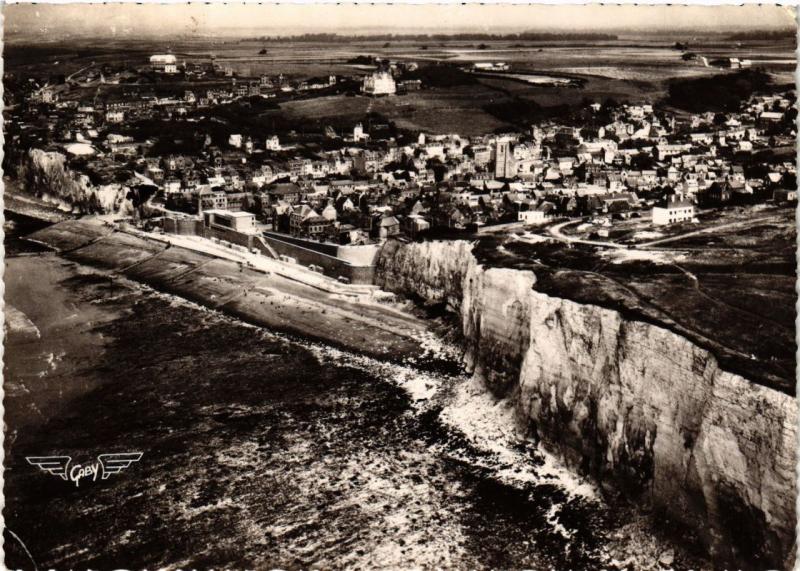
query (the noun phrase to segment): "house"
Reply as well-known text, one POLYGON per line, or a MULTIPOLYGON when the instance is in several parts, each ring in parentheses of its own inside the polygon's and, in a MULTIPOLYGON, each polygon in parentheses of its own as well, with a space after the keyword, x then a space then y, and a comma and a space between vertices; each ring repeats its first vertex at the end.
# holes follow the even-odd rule
POLYGON ((150 57, 149 60, 153 71, 165 73, 173 73, 177 72, 177 60, 175 55, 169 54, 158 54, 150 57))
POLYGON ((619 192, 615 193, 609 193, 595 196, 600 203, 602 211, 608 213, 620 212, 629 210, 638 206, 639 202, 638 196, 632 192, 619 192))
POLYGON ((291 235, 299 235, 307 233, 309 228, 306 222, 310 220, 315 221, 314 230, 317 230, 316 225, 330 223, 327 219, 322 218, 312 207, 307 204, 303 204, 298 208, 292 211, 289 217, 290 224, 289 225, 291 235))
POLYGON ((385 95, 392 95, 396 94, 397 90, 395 81, 390 72, 386 71, 377 71, 371 75, 363 77, 362 92, 368 95, 376 96, 385 95))
POLYGON ((400 224, 397 218, 393 216, 387 216, 382 218, 378 225, 378 238, 385 239, 400 233, 400 224))
POLYGON ((311 215, 304 219, 301 224, 300 234, 307 236, 311 238, 320 239, 328 234, 333 225, 333 222, 321 216, 315 216, 311 215))
POLYGON ((683 198, 683 195, 672 195, 665 206, 657 206, 652 209, 652 220, 654 225, 666 225, 683 222, 690 221, 694 218, 695 211, 693 203, 683 198))
POLYGON ((276 183, 267 188, 267 192, 271 200, 275 201, 282 200, 292 204, 299 202, 303 193, 299 186, 294 183, 276 183))
POLYGON ((779 112, 765 111, 759 115, 758 120, 763 125, 778 122, 783 119, 783 113, 779 112))
POLYGON ((321 216, 331 221, 336 221, 338 216, 337 210, 333 204, 329 204, 321 211, 321 216))
POLYGON ((518 221, 522 221, 526 224, 541 224, 546 222, 550 219, 555 208, 555 204, 548 202, 544 202, 535 208, 518 212, 518 221))
POLYGON ((459 208, 454 206, 447 210, 440 212, 437 216, 437 224, 442 227, 462 229, 472 220, 459 208))
POLYGON ((231 134, 229 137, 228 144, 236 148, 241 148, 243 139, 241 134, 231 134))
POLYGON ((712 183, 704 192, 700 193, 699 198, 705 206, 720 206, 731 202, 732 192, 727 184, 712 183))
POLYGON ((403 219, 402 227, 403 232, 412 238, 416 238, 419 235, 427 231, 431 228, 430 222, 421 216, 416 214, 412 214, 403 219))
POLYGON ((266 143, 266 149, 270 151, 280 151, 281 147, 279 137, 275 135, 267 138, 266 143))
POLYGON ((106 123, 122 123, 124 120, 124 111, 110 111, 106 113, 106 123))
POLYGON ((773 198, 776 203, 788 203, 797 202, 798 198, 796 189, 776 189, 773 194, 773 198))
POLYGON ((220 211, 224 211, 228 209, 228 205, 227 196, 225 192, 221 190, 215 191, 203 191, 198 194, 198 211, 201 212, 208 210, 220 211))

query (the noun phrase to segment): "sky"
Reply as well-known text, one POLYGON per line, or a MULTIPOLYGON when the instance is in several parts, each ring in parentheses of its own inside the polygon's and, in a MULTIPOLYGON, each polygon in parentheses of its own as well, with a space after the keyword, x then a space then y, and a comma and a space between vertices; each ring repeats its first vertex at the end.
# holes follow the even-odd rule
POLYGON ((449 4, 424 5, 282 4, 278 5, 138 4, 17 4, 4 7, 6 32, 11 36, 15 33, 29 33, 56 36, 64 33, 81 36, 156 35, 162 36, 191 34, 212 35, 288 35, 313 32, 368 33, 370 32, 425 33, 551 31, 618 31, 622 30, 653 31, 752 29, 786 28, 795 26, 795 14, 792 8, 771 5, 717 6, 523 5, 449 4))

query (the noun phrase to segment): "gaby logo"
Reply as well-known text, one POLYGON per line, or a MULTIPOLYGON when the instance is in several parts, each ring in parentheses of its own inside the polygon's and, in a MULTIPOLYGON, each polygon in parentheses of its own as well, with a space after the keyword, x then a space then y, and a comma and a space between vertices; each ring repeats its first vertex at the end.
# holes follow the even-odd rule
POLYGON ((97 457, 98 462, 83 465, 79 464, 70 465, 72 460, 70 456, 42 456, 26 457, 27 462, 32 465, 37 466, 42 470, 65 480, 74 482, 78 488, 82 479, 90 478, 95 482, 99 475, 104 481, 112 474, 116 474, 129 467, 132 463, 138 462, 144 453, 138 452, 131 453, 102 454, 97 457))

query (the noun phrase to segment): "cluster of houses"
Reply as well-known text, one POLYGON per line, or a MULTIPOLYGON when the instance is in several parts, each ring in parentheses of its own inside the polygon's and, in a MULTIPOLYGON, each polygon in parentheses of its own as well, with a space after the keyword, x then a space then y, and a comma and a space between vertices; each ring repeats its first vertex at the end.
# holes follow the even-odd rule
MULTIPOLYGON (((585 125, 578 127, 547 122, 533 126, 527 131, 467 137, 456 134, 401 133, 376 120, 359 123, 343 136, 327 131, 328 145, 309 144, 299 134, 284 142, 276 133, 265 132, 259 137, 230 131, 226 142, 213 142, 208 134, 200 152, 155 154, 159 137, 136 140, 119 128, 128 122, 155 116, 165 120, 185 112, 191 106, 213 106, 241 93, 272 89, 284 80, 265 77, 254 84, 239 81, 234 90, 210 89, 201 95, 187 91, 182 98, 113 98, 97 104, 36 99, 12 111, 19 128, 7 135, 10 145, 26 143, 63 150, 78 168, 90 171, 99 182, 150 186, 165 208, 197 215, 206 211, 246 211, 255 214, 260 228, 338 244, 364 244, 399 234, 415 237, 435 229, 473 229, 496 224, 541 224, 555 217, 587 216, 602 213, 610 217, 651 216, 654 224, 673 224, 693 219, 696 208, 772 199, 782 202, 796 201, 795 162, 789 157, 779 161, 773 149, 795 146, 794 92, 753 96, 737 113, 671 114, 647 105, 590 105, 585 125), (25 130, 32 115, 40 129, 25 130)), ((391 71, 382 70, 365 78, 362 89, 373 96, 397 91, 391 71)), ((162 73, 171 73, 174 57, 154 56, 150 63, 162 73)))
POLYGON ((91 108, 92 112, 105 109, 107 122, 121 122, 155 117, 169 119, 175 116, 184 116, 193 109, 230 103, 238 99, 251 97, 274 98, 278 96, 329 89, 342 79, 357 81, 363 94, 373 96, 393 95, 422 89, 422 82, 416 79, 402 79, 403 74, 417 69, 417 63, 374 60, 370 66, 378 66, 373 72, 340 78, 333 74, 324 77, 305 79, 291 79, 281 73, 274 75, 263 74, 257 77, 241 77, 233 66, 215 60, 198 62, 180 61, 174 54, 156 54, 149 57, 149 65, 133 70, 108 66, 97 68, 91 66, 77 79, 67 82, 64 76, 43 81, 25 97, 33 103, 51 104, 61 109, 91 108), (72 84, 87 86, 103 84, 139 83, 141 78, 136 74, 145 70, 153 72, 157 76, 173 76, 180 74, 183 81, 213 82, 213 86, 198 90, 186 89, 184 93, 158 97, 155 92, 131 91, 104 101, 102 106, 62 98, 72 84))

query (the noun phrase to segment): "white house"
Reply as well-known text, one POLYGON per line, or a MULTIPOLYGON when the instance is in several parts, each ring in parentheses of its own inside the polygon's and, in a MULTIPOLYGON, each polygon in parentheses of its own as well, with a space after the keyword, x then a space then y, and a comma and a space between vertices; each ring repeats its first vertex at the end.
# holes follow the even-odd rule
POLYGON ((106 113, 106 122, 111 123, 120 123, 124 121, 124 111, 110 111, 106 113))
POLYGON ((277 151, 281 150, 281 147, 279 139, 277 135, 274 135, 266 139, 266 149, 272 151, 277 151))
POLYGON ((544 202, 537 207, 526 211, 522 211, 518 212, 518 221, 522 221, 526 224, 542 224, 550 220, 551 216, 550 212, 554 208, 551 203, 544 202))
POLYGON ((695 212, 694 206, 691 201, 685 199, 681 196, 674 194, 665 207, 657 206, 652 209, 652 220, 654 225, 666 225, 688 221, 690 221, 694 218, 695 212))
POLYGON ((355 142, 366 141, 370 136, 364 132, 363 125, 359 123, 354 126, 353 132, 353 139, 355 142))

